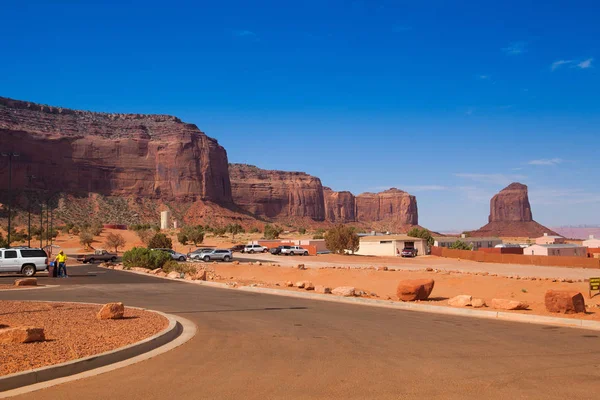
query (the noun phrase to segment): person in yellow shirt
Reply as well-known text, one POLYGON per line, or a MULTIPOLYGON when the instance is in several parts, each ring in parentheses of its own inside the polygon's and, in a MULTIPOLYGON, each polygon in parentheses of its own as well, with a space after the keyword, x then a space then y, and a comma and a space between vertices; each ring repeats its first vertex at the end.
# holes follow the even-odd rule
POLYGON ((67 273, 66 264, 67 258, 68 258, 65 253, 61 250, 58 254, 55 259, 58 265, 58 277, 62 277, 66 278, 68 277, 67 273))

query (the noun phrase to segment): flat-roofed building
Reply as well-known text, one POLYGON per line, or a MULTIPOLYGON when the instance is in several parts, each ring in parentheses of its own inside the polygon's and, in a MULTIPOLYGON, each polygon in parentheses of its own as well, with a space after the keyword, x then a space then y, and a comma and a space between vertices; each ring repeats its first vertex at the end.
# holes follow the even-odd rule
POLYGON ((549 256, 560 256, 583 257, 587 257, 587 247, 577 245, 573 244, 567 244, 564 243, 560 244, 535 244, 523 250, 524 255, 549 256))
POLYGON ((425 239, 417 238, 404 235, 385 235, 383 236, 366 236, 360 237, 360 246, 356 254, 362 255, 381 256, 400 256, 401 251, 405 248, 413 248, 417 250, 417 255, 422 255, 427 254, 427 243, 425 239))

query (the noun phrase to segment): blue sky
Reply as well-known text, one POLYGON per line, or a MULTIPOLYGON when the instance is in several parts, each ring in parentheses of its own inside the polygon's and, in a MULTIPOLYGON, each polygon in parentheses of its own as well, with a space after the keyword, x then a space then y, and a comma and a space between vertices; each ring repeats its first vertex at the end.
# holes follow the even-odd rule
POLYGON ((508 1, 421 1, 235 1, 85 1, 64 0, 3 3, 0 19, 0 95, 66 107, 99 111, 173 114, 195 125, 226 147, 231 162, 251 163, 267 169, 298 170, 319 176, 327 187, 359 193, 397 187, 417 195, 421 225, 438 230, 477 228, 487 222, 490 196, 514 180, 529 185, 534 218, 545 225, 600 224, 600 162, 600 40, 600 3, 588 1, 508 1))

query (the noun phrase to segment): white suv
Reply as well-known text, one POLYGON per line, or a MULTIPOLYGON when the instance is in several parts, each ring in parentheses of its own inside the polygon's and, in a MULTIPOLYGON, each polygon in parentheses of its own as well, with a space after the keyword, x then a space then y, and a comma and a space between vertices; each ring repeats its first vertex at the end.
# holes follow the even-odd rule
POLYGON ((37 248, 0 248, 0 273, 20 273, 28 277, 34 276, 37 271, 43 271, 47 269, 48 265, 48 258, 46 253, 44 250, 37 248))
POLYGON ((268 248, 257 244, 247 244, 242 251, 244 253, 251 253, 249 254, 256 253, 264 253, 268 252, 268 248))
POLYGON ((308 250, 305 249, 299 246, 284 246, 281 251, 282 256, 283 255, 299 255, 308 256, 309 254, 308 250))

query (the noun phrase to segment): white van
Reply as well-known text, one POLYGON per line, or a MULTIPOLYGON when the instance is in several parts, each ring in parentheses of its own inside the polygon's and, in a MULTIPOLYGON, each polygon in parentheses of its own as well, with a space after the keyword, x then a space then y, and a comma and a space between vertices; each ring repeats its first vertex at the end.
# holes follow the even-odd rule
POLYGON ((20 273, 28 277, 34 276, 39 271, 45 271, 48 267, 48 258, 46 252, 39 248, 0 248, 0 273, 20 273))

